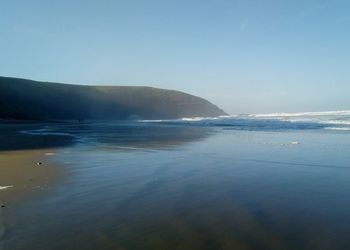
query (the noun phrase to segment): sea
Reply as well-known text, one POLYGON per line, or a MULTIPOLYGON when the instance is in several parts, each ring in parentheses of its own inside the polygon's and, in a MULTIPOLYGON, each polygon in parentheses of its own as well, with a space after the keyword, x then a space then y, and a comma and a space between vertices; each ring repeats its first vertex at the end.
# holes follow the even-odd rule
MULTIPOLYGON (((55 152, 50 159, 66 173, 63 178, 41 194, 8 208, 5 213, 6 230, 0 244, 0 250, 121 249, 289 249, 293 250, 334 249, 345 250, 350 248, 350 111, 259 114, 244 114, 211 118, 200 117, 169 120, 53 122, 41 123, 0 123, 1 128, 15 131, 19 138, 25 138, 26 143, 11 144, 11 147, 44 147, 49 152, 55 146, 55 152), (42 145, 27 142, 45 137, 42 145), (59 139, 65 138, 65 144, 55 145, 59 139)), ((0 143, 1 149, 6 150, 6 143, 0 143)))

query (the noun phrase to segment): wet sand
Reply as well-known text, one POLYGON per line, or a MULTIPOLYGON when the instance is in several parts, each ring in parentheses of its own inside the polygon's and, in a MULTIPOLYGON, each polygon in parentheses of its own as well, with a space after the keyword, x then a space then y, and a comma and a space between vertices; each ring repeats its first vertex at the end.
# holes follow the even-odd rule
POLYGON ((24 198, 38 193, 50 189, 52 182, 61 176, 62 172, 60 168, 54 165, 50 159, 52 157, 56 154, 55 150, 36 149, 34 150, 8 151, 0 151, 0 202, 4 209, 5 208, 15 203, 24 198))
MULTIPOLYGON (((6 145, 2 145, 7 151, 0 154, 0 172, 4 162, 17 164, 16 178, 8 176, 3 180, 14 180, 18 183, 28 183, 29 175, 38 174, 36 181, 40 180, 46 188, 16 190, 11 188, 0 191, 0 195, 5 194, 19 202, 9 202, 7 207, 0 209, 0 250, 75 249, 228 249, 303 249, 307 250, 334 249, 350 249, 348 232, 350 232, 350 200, 346 198, 350 192, 350 160, 349 133, 330 131, 245 131, 224 129, 176 126, 165 127, 96 123, 98 124, 45 125, 45 131, 35 128, 28 132, 39 132, 38 141, 28 137, 11 145, 18 147, 36 146, 38 150, 13 151, 6 145), (77 138, 77 142, 68 147, 51 147, 51 143, 57 143, 56 138, 48 137, 54 134, 72 134, 77 138), (57 156, 46 156, 45 152, 56 152, 57 156), (40 139, 47 142, 48 147, 41 146, 40 139), (36 166, 37 161, 42 161, 44 165, 36 166)), ((3 182, 0 178, 0 186, 13 185, 14 182, 3 182)), ((11 138, 7 132, 6 142, 17 139, 15 134, 11 138)))
POLYGON ((11 210, 15 205, 20 204, 27 199, 45 192, 49 190, 54 182, 56 180, 62 175, 62 171, 51 162, 49 158, 53 156, 56 153, 54 151, 40 150, 35 150, 11 151, 0 152, 0 234, 0 250, 3 249, 2 241, 4 238, 7 231, 6 211, 11 210))
POLYGON ((51 123, 41 123, 14 121, 7 121, 1 120, 0 125, 0 203, 7 207, 14 203, 41 191, 48 190, 53 181, 57 179, 62 173, 59 167, 54 166, 53 161, 49 160, 56 154, 57 149, 72 144, 73 140, 72 136, 50 133, 50 129, 51 123), (38 164, 40 162, 43 164, 38 164))

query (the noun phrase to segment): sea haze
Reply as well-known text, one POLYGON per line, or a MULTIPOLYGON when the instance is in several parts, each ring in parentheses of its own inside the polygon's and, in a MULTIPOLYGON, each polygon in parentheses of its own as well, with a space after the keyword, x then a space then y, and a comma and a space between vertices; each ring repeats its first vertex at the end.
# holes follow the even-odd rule
MULTIPOLYGON (((349 187, 350 171, 350 111, 331 112, 227 116, 223 117, 148 121, 110 122, 52 123, 17 125, 15 133, 32 137, 71 137, 71 145, 64 144, 52 159, 68 172, 67 177, 44 194, 7 210, 6 234, 2 244, 5 249, 102 249, 294 249, 349 249, 350 213, 349 187)), ((1 123, 4 130, 12 125, 1 123)))

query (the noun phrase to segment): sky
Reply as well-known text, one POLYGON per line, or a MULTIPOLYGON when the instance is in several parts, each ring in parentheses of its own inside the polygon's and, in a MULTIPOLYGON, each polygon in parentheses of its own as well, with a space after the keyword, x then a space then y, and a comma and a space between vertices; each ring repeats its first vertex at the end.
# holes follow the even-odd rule
POLYGON ((294 0, 237 1, 233 0, 127 0, 62 0, 58 1, 36 0, 0 0, 0 75, 45 81, 82 84, 134 85, 149 86, 179 90, 206 98, 231 114, 343 110, 350 110, 350 1, 294 0))

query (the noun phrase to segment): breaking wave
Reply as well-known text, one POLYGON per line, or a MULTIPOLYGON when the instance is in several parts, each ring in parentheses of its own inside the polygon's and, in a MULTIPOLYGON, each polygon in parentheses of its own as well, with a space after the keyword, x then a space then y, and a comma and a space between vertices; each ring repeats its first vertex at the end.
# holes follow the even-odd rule
POLYGON ((246 114, 225 116, 221 116, 212 118, 206 117, 201 117, 185 118, 174 120, 144 120, 140 122, 143 122, 173 124, 194 125, 201 126, 214 126, 229 127, 230 129, 251 130, 274 130, 297 129, 324 129, 329 130, 350 131, 350 110, 346 110, 342 111, 311 112, 293 113, 282 113, 260 114, 246 114))

